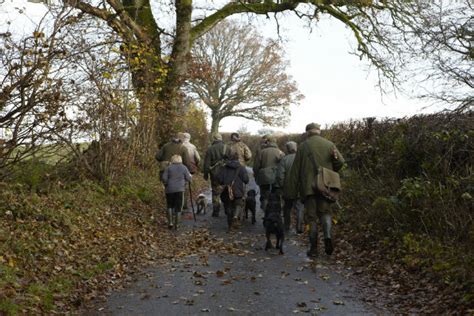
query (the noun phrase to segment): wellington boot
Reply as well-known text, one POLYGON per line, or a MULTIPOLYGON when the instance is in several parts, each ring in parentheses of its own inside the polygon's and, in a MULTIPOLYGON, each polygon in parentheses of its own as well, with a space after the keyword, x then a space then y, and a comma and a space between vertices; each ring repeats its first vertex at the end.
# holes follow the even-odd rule
POLYGON ((169 229, 173 228, 173 216, 172 218, 173 214, 173 210, 171 209, 167 209, 166 215, 167 217, 167 224, 169 229))
POLYGON ((311 258, 314 258, 318 256, 317 245, 318 234, 317 229, 317 225, 316 223, 312 223, 310 224, 309 233, 310 248, 308 252, 307 251, 307 256, 311 258))
POLYGON ((331 255, 332 254, 334 250, 332 242, 332 239, 330 238, 326 238, 324 239, 325 251, 327 255, 331 255))
POLYGON ((181 216, 181 212, 175 212, 173 217, 174 227, 176 231, 179 228, 181 216))
POLYGON ((307 252, 307 256, 310 258, 317 258, 318 256, 318 251, 316 246, 311 246, 309 250, 307 252))

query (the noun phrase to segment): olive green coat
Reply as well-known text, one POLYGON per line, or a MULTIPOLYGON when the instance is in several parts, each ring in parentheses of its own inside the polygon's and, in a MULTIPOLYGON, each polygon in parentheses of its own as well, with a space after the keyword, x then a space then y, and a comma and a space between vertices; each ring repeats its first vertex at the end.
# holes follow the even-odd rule
POLYGON ((342 167, 344 163, 344 158, 332 142, 318 135, 314 134, 308 136, 307 140, 300 144, 290 171, 289 179, 288 198, 304 198, 310 195, 314 195, 312 184, 315 176, 315 172, 308 150, 312 152, 317 163, 318 167, 324 167, 338 172, 342 167), (333 150, 336 150, 337 159, 334 157, 333 150))
POLYGON ((213 166, 218 162, 224 159, 225 154, 226 146, 222 140, 216 140, 208 148, 205 155, 204 162, 203 170, 204 178, 208 179, 209 176, 211 171, 211 166, 213 166))
POLYGON ((254 162, 253 171, 257 178, 257 182, 259 182, 258 176, 261 169, 268 168, 274 168, 274 173, 276 177, 276 171, 278 164, 284 155, 284 154, 278 147, 276 143, 269 143, 265 148, 260 151, 254 162))
POLYGON ((163 146, 157 153, 155 156, 156 160, 160 163, 160 168, 163 172, 165 167, 166 168, 173 155, 181 155, 183 164, 190 170, 190 161, 187 149, 181 142, 170 141, 163 146))

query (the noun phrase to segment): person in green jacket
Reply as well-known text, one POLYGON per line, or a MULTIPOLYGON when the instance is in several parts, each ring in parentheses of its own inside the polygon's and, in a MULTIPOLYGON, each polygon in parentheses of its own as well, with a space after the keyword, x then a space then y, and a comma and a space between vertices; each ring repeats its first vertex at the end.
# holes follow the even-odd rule
POLYGON ((183 144, 183 133, 176 133, 169 142, 162 146, 155 156, 155 159, 159 162, 160 166, 160 180, 164 171, 170 164, 171 158, 173 155, 177 155, 181 156, 183 164, 189 169, 191 168, 189 156, 188 151, 183 144))
POLYGON ((216 177, 218 173, 220 168, 223 167, 225 160, 226 145, 223 142, 221 134, 215 133, 217 134, 212 135, 212 144, 208 148, 206 152, 204 160, 203 173, 204 179, 207 181, 209 178, 211 182, 212 198, 213 209, 212 216, 214 217, 218 217, 220 212, 221 202, 220 196, 222 192, 223 188, 218 182, 216 177))
POLYGON ((265 147, 260 151, 258 156, 255 159, 253 169, 256 181, 260 188, 261 199, 260 197, 261 205, 261 209, 265 212, 269 197, 271 192, 276 190, 276 173, 278 164, 285 154, 279 149, 276 143, 276 139, 272 136, 267 136, 267 141, 265 147))
POLYGON ((303 215, 304 207, 300 200, 301 199, 291 199, 289 195, 290 187, 290 178, 289 174, 295 158, 297 150, 297 143, 293 141, 290 141, 285 144, 287 154, 281 159, 279 165, 278 163, 276 178, 276 184, 280 191, 284 202, 283 210, 284 220, 284 225, 285 231, 289 231, 291 224, 291 212, 293 208, 295 208, 297 217, 296 226, 296 233, 303 233, 303 215))
POLYGON ((320 125, 315 123, 311 123, 306 126, 307 139, 301 143, 297 152, 292 166, 290 172, 288 196, 293 199, 300 197, 304 202, 305 210, 305 221, 309 226, 309 236, 310 248, 307 254, 310 257, 317 257, 317 238, 318 234, 317 225, 318 219, 322 226, 323 230, 325 250, 326 254, 331 255, 334 249, 332 241, 331 228, 332 217, 331 216, 331 204, 313 191, 312 184, 316 174, 317 170, 314 170, 313 164, 311 160, 313 156, 318 166, 327 168, 337 172, 341 169, 344 163, 344 158, 337 149, 334 143, 320 136, 321 132, 320 125))

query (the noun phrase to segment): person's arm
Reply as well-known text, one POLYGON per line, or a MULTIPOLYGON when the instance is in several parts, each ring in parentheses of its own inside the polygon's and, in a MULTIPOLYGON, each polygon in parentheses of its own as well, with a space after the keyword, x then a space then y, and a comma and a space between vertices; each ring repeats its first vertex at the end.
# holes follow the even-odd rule
POLYGON ((240 172, 241 176, 240 174, 242 181, 246 184, 250 183, 249 182, 249 178, 248 173, 245 167, 241 167, 240 172))
POLYGON ((201 163, 201 158, 199 153, 195 145, 194 148, 194 157, 196 164, 196 166, 199 166, 200 161, 201 163))
POLYGON ((192 177, 191 173, 190 173, 188 168, 184 165, 183 164, 184 169, 184 173, 185 181, 190 182, 191 182, 192 178, 192 177))
POLYGON ((188 171, 191 168, 189 154, 187 149, 183 144, 181 147, 181 155, 183 164, 188 168, 188 171))
POLYGON ((245 143, 244 145, 244 157, 245 161, 248 161, 252 158, 252 154, 250 149, 245 143))
POLYGON ((155 158, 158 162, 164 161, 163 160, 163 147, 156 153, 155 158))
POLYGON ((255 177, 257 177, 259 169, 260 169, 261 162, 261 158, 262 154, 261 153, 262 151, 260 150, 255 157, 254 162, 253 169, 252 167, 255 177))
POLYGON ((338 150, 336 147, 334 147, 331 152, 331 158, 332 162, 333 170, 337 172, 338 171, 342 168, 345 162, 345 161, 342 155, 338 150))
POLYGON ((285 177, 285 172, 286 172, 284 164, 284 159, 281 159, 277 166, 276 179, 276 183, 278 187, 283 188, 284 181, 285 177))
POLYGON ((167 184, 168 178, 168 171, 169 167, 165 168, 165 169, 162 175, 162 181, 166 187, 167 184))
POLYGON ((210 171, 210 159, 211 153, 210 155, 210 150, 208 147, 208 151, 207 149, 204 159, 203 170, 203 176, 206 181, 208 180, 210 171))
POLYGON ((298 198, 299 184, 299 182, 301 175, 299 174, 302 163, 303 156, 305 151, 303 147, 296 152, 296 153, 294 161, 291 167, 287 176, 289 177, 288 188, 288 196, 292 199, 294 199, 298 198))

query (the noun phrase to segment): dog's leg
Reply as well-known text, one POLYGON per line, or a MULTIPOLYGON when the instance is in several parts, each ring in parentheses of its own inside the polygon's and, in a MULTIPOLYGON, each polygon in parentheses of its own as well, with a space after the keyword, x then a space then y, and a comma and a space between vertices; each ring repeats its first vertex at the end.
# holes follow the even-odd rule
POLYGON ((279 248, 280 249, 279 253, 282 255, 284 254, 283 250, 284 234, 282 234, 280 239, 279 242, 280 243, 279 248))
POLYGON ((256 207, 254 207, 251 209, 252 215, 252 224, 255 224, 256 220, 256 207))
POLYGON ((267 239, 265 249, 266 252, 267 250, 272 248, 273 246, 270 239, 270 233, 266 233, 266 237, 267 239))

